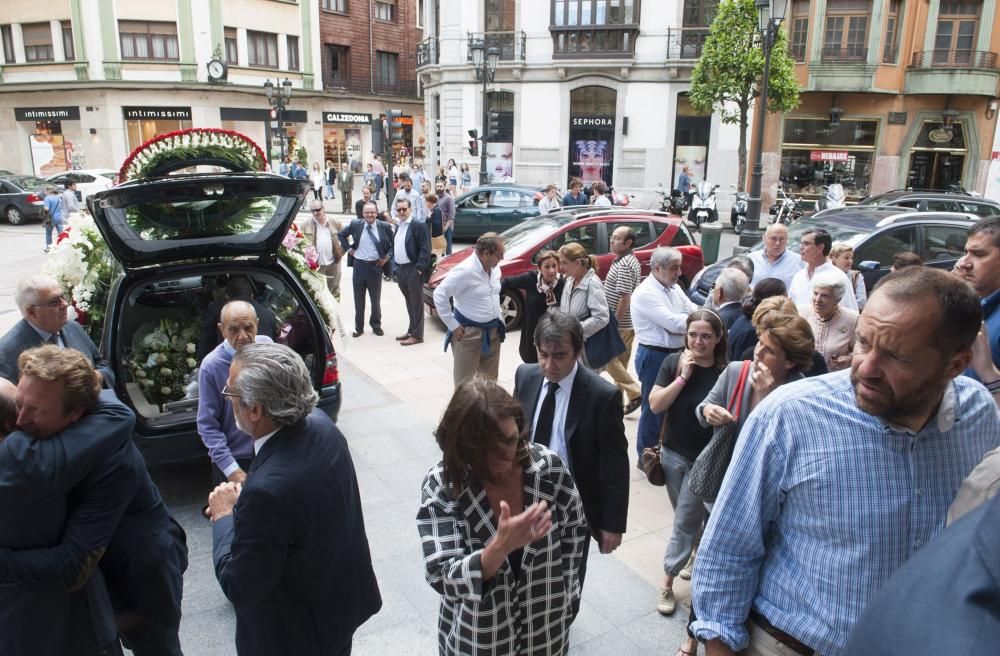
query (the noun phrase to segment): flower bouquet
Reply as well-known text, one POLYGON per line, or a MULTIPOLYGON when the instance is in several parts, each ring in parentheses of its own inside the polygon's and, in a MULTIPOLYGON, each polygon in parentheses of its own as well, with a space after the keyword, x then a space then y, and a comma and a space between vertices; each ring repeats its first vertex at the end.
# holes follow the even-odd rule
POLYGON ((126 355, 126 360, 136 382, 146 399, 163 410, 163 404, 184 398, 189 384, 196 379, 198 362, 195 358, 198 329, 194 323, 185 327, 176 321, 164 318, 157 324, 145 324, 136 332, 131 350, 126 355))
POLYGON ((296 224, 292 223, 279 249, 279 256, 296 274, 300 279, 320 310, 328 326, 339 334, 342 338, 346 338, 346 331, 339 317, 338 302, 329 289, 324 275, 318 271, 319 265, 318 252, 301 231, 296 224))

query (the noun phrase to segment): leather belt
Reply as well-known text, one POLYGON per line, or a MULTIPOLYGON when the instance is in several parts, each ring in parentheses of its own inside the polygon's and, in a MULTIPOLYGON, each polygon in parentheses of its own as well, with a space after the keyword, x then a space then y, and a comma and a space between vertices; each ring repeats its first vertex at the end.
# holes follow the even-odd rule
POLYGON ((670 354, 678 352, 682 350, 681 348, 672 348, 661 346, 656 346, 643 344, 639 344, 640 347, 659 352, 670 354))
POLYGON ((797 639, 774 626, 761 614, 753 609, 750 613, 750 618, 755 624, 780 643, 794 652, 803 656, 813 656, 815 651, 797 639))

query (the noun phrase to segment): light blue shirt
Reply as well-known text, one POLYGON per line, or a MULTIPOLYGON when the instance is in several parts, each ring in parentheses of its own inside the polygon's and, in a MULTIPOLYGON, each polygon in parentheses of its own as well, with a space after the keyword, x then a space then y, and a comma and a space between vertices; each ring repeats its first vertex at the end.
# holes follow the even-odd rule
MULTIPOLYGON (((571 462, 566 441, 565 428, 569 401, 574 381, 580 363, 576 363, 569 374, 558 382, 559 389, 555 397, 553 420, 550 441, 548 448, 557 453, 564 463, 569 467, 571 462)), ((548 393, 549 382, 546 378, 541 387, 540 395, 536 405, 536 409, 532 422, 532 428, 531 435, 535 434, 539 417, 544 400, 548 393)))
POLYGON ((693 584, 693 600, 698 618, 692 627, 699 640, 720 638, 738 652, 749 643, 745 622, 754 608, 773 624, 824 656, 843 654, 849 633, 870 598, 898 567, 944 528, 947 511, 961 483, 988 451, 1000 444, 1000 425, 993 399, 980 384, 962 376, 951 382, 937 414, 915 435, 859 410, 855 402, 849 369, 778 387, 751 413, 740 434, 733 457, 699 549, 693 584))
POLYGON ((754 266, 754 272, 751 282, 751 288, 764 278, 777 278, 782 280, 787 288, 791 287, 792 280, 795 275, 802 267, 802 262, 799 255, 786 249, 774 264, 767 258, 764 250, 755 251, 749 254, 754 266))
POLYGON ((357 259, 368 261, 376 261, 380 259, 377 241, 379 237, 378 229, 376 223, 368 224, 366 221, 364 226, 354 254, 357 259))

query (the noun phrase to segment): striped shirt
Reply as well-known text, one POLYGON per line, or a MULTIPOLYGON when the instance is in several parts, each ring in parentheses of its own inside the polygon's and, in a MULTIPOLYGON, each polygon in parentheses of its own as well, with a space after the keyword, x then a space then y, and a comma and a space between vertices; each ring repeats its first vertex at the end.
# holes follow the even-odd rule
POLYGON ((1000 440, 1000 423, 993 400, 981 385, 962 376, 949 384, 937 416, 916 434, 897 428, 857 408, 848 370, 784 385, 772 393, 751 413, 742 431, 700 547, 692 586, 698 619, 692 627, 700 640, 719 638, 738 651, 749 643, 745 623, 752 608, 779 628, 825 656, 843 654, 849 633, 870 598, 897 568, 944 528, 947 510, 964 478, 1000 440))
MULTIPOLYGON (((611 313, 616 314, 621 295, 632 294, 641 281, 641 266, 635 256, 630 252, 615 259, 611 265, 604 283, 605 293, 611 313)), ((627 311, 622 319, 617 322, 620 330, 632 330, 631 311, 627 311)))

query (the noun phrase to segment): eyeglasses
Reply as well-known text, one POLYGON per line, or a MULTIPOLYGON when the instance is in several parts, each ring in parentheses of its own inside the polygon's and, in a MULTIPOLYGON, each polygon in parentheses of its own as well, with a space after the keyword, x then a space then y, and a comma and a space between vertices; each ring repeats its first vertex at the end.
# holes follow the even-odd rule
POLYGON ((65 295, 59 295, 44 303, 32 304, 31 307, 42 307, 57 308, 63 305, 68 305, 69 301, 65 295))
POLYGON ((221 392, 222 397, 230 398, 241 399, 240 395, 229 391, 228 385, 225 385, 221 392))
POLYGON ((322 213, 325 211, 321 208, 316 208, 318 209, 313 209, 312 208, 311 213, 317 214, 318 213, 322 213))

